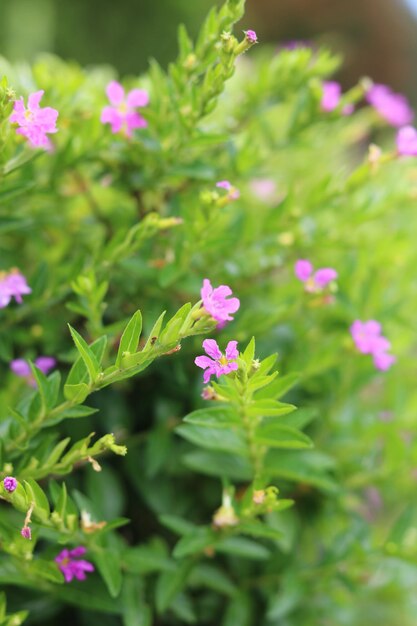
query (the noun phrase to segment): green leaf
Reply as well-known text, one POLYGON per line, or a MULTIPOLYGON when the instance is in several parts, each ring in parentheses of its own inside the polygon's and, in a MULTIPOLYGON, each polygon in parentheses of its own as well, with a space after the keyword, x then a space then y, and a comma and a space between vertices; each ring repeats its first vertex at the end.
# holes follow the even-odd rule
POLYGON ((130 354, 137 352, 138 348, 139 340, 142 328, 142 318, 141 311, 137 310, 128 323, 122 335, 119 346, 116 362, 117 367, 121 366, 124 353, 130 354))
POLYGON ((210 476, 223 477, 229 478, 233 480, 244 481, 251 480, 253 476, 253 469, 249 460, 243 457, 235 456, 225 452, 215 451, 208 451, 202 450, 186 454, 183 458, 183 462, 186 466, 194 471, 210 476))
POLYGON ((162 326, 166 311, 163 311, 155 323, 151 330, 147 341, 142 351, 146 351, 153 346, 156 341, 158 340, 160 331, 162 326))
POLYGON ((189 577, 193 563, 191 560, 183 560, 174 572, 164 572, 159 577, 156 586, 156 606, 158 613, 164 613, 169 608, 175 597, 185 586, 189 577))
POLYGON ((88 371, 91 384, 95 381, 100 371, 100 364, 96 357, 95 353, 88 345, 78 332, 69 325, 68 324, 72 338, 81 357, 88 371))
POLYGON ((190 442, 207 449, 219 451, 224 451, 246 457, 250 456, 243 430, 236 426, 234 430, 229 430, 222 428, 217 428, 205 426, 200 426, 193 424, 183 424, 175 428, 175 431, 190 442))
POLYGON ((212 529, 208 527, 198 527, 190 533, 184 536, 178 541, 174 549, 173 554, 174 558, 182 558, 193 554, 202 552, 205 548, 213 546, 217 543, 219 535, 212 529))
POLYGON ((275 421, 262 422, 257 428, 255 432, 254 439, 255 442, 266 446, 275 448, 300 449, 313 447, 313 443, 310 438, 298 430, 281 424, 275 421))
POLYGON ((119 595, 122 585, 123 580, 122 576, 120 560, 118 553, 109 549, 102 549, 99 551, 97 550, 94 554, 94 559, 98 569, 102 577, 105 582, 111 597, 114 598, 119 595))
POLYGON ((241 419, 234 408, 227 406, 215 406, 194 411, 183 418, 183 421, 187 423, 201 426, 223 428, 232 428, 241 425, 241 419))
POLYGON ((292 373, 287 375, 279 377, 272 382, 266 387, 261 390, 256 392, 256 400, 267 399, 272 398, 279 399, 285 395, 289 390, 299 382, 300 375, 296 373, 292 373))
POLYGON ((278 416, 287 414, 295 410, 297 408, 290 404, 278 402, 274 400, 263 399, 261 400, 257 400, 253 402, 248 406, 247 411, 248 415, 253 416, 263 417, 272 416, 278 416))
POLYGON ((62 573, 59 569, 54 561, 49 561, 38 558, 32 561, 29 565, 29 570, 31 575, 35 579, 39 577, 49 581, 56 584, 60 584, 64 583, 64 577, 62 573))
POLYGON ((87 384, 83 383, 73 384, 72 385, 66 384, 64 386, 64 395, 66 399, 74 403, 81 403, 87 398, 90 393, 90 388, 87 384))
POLYGON ((262 545, 244 537, 232 536, 224 539, 219 542, 216 547, 216 551, 253 560, 267 560, 271 555, 271 551, 262 545))
POLYGON ((49 519, 50 512, 50 508, 48 498, 38 484, 33 479, 29 479, 24 481, 23 480, 25 488, 27 494, 28 500, 35 503, 34 513, 40 520, 45 521, 49 519))
POLYGON ((150 606, 145 602, 144 595, 143 582, 135 577, 127 576, 124 582, 122 595, 123 615, 123 626, 152 626, 152 612, 150 606))
POLYGON ((287 479, 294 482, 308 484, 330 493, 336 493, 338 490, 338 486, 328 472, 334 465, 334 461, 327 456, 317 451, 283 451, 269 450, 265 458, 264 465, 264 472, 274 477, 287 479))

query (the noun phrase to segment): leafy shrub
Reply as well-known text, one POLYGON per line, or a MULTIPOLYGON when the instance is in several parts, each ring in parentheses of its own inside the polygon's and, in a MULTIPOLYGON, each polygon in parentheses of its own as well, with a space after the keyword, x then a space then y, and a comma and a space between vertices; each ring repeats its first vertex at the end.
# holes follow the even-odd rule
POLYGON ((413 362, 416 347, 413 329, 416 252, 414 238, 415 163, 399 154, 415 154, 415 131, 409 126, 411 111, 401 97, 363 81, 345 95, 329 78, 340 62, 327 51, 297 45, 278 50, 257 46, 253 30, 235 38, 231 28, 243 16, 243 0, 228 0, 221 9, 212 9, 195 43, 179 28, 179 58, 165 72, 153 61, 146 76, 126 78, 124 91, 109 69, 84 69, 53 57, 43 57, 30 68, 1 62, 0 238, 2 274, 0 278, 2 384, 0 410, 0 582, 8 591, 0 597, 0 624, 17 626, 30 614, 31 623, 55 623, 64 608, 71 622, 131 625, 194 623, 225 626, 337 624, 412 624, 416 601, 409 590, 416 582, 415 449, 413 362), (384 118, 400 128, 396 152, 391 135, 380 135, 384 118), (378 137, 387 142, 387 152, 371 144, 378 137), (373 107, 357 105, 365 96, 373 107))

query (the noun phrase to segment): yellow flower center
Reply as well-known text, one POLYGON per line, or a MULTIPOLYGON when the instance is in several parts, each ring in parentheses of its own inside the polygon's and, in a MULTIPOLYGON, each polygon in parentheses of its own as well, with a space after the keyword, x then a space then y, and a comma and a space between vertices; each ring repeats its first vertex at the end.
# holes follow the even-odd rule
POLYGON ((221 364, 219 365, 226 366, 228 364, 228 360, 226 356, 224 355, 217 361, 221 364))

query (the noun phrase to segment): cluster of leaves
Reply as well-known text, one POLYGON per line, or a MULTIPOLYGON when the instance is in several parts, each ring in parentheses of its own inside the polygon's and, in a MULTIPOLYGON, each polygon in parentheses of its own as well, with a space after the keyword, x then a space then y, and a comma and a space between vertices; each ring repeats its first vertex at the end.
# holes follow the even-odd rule
MULTIPOLYGON (((416 510, 412 502, 416 467, 413 309, 416 255, 413 230, 416 169, 413 160, 396 159, 374 111, 363 106, 351 118, 320 110, 321 82, 337 69, 339 61, 324 49, 246 50, 245 39, 231 30, 243 14, 243 0, 230 0, 210 13, 195 44, 180 27, 178 59, 165 71, 153 61, 147 75, 126 80, 124 85, 148 89, 151 104, 141 111, 149 124, 128 140, 99 122, 111 69, 83 69, 54 57, 40 58, 32 67, 0 65, 0 171, 0 222, 1 270, 19 267, 33 291, 19 304, 0 309, 0 356, 3 382, 0 394, 0 584, 7 589, 9 614, 0 596, 0 625, 21 624, 30 608, 33 623, 54 624, 71 605, 75 623, 99 619, 108 626, 194 623, 232 625, 362 624, 412 624, 416 606, 411 589, 417 578, 416 510), (32 150, 9 122, 14 98, 44 88, 45 103, 60 111, 52 153, 32 150), (201 372, 192 364, 203 337, 212 332, 220 343, 234 338, 242 345, 237 371, 213 381, 201 400, 201 372), (399 360, 390 372, 376 373, 369 358, 355 352, 348 329, 355 318, 380 320, 399 360), (215 285, 228 283, 242 302, 235 319, 220 332, 197 300, 205 276, 215 285), (305 293, 291 270, 298 257, 338 268, 338 293, 305 293), (67 583, 54 560, 61 547, 84 545, 97 571, 85 580, 67 583), (34 359, 40 354, 55 355, 59 368, 47 376, 31 364, 35 389, 9 371, 12 358, 34 359), (386 141, 388 153, 377 163, 366 156, 370 140, 386 141), (241 193, 238 201, 214 185, 228 178, 241 193), (1 481, 12 474, 18 479, 18 488, 9 494, 1 481), (266 180, 273 186, 268 196, 258 194, 255 185, 266 180), (29 511, 32 540, 19 534, 29 511), (273 372, 277 351, 283 376, 273 372)), ((341 104, 356 103, 364 92, 362 83, 346 94, 341 104)))

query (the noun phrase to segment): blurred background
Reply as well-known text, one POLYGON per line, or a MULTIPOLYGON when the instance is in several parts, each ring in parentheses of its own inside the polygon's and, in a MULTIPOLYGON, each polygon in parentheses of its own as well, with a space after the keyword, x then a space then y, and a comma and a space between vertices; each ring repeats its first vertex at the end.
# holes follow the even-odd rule
MULTIPOLYGON (((110 0, 73 0, 66 2, 59 0, 0 0, 0 52, 11 60, 31 60, 38 52, 51 51, 67 59, 73 59, 84 65, 99 64, 112 64, 122 74, 137 73, 146 69, 148 58, 152 56, 165 65, 176 56, 176 30, 178 22, 184 22, 192 35, 196 33, 209 7, 220 3, 215 0, 110 0)), ((406 93, 413 101, 417 102, 417 82, 413 73, 417 60, 417 0, 247 0, 247 12, 241 28, 255 28, 261 41, 279 44, 295 39, 327 44, 333 51, 342 53, 345 63, 339 77, 345 87, 351 87, 362 75, 368 75, 378 82, 386 83, 396 90, 406 93)))

